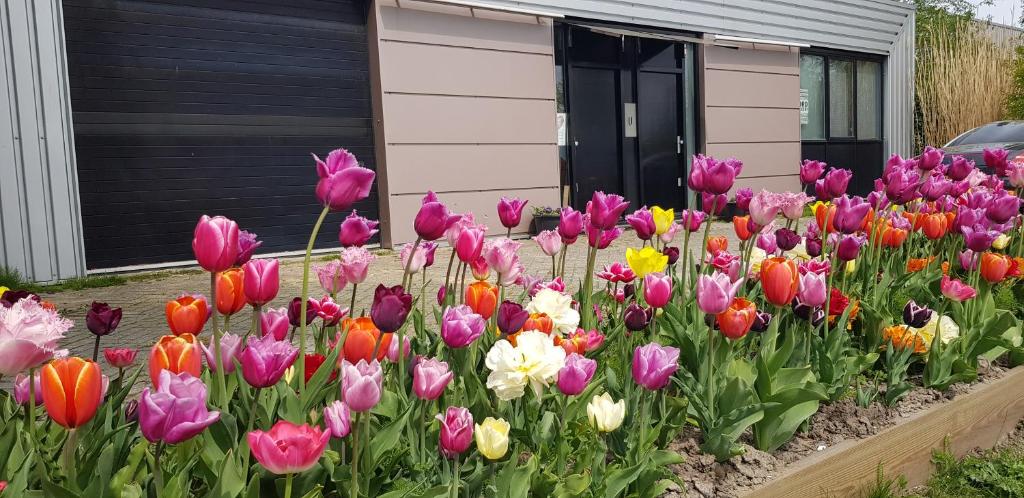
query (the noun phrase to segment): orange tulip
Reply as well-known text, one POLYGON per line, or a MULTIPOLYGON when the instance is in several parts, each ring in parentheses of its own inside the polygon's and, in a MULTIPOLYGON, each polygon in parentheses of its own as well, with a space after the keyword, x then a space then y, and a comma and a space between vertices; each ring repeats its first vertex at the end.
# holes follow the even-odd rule
POLYGON ((174 335, 191 334, 196 335, 201 332, 209 316, 209 307, 204 297, 200 295, 183 295, 166 303, 165 314, 169 328, 174 335))
POLYGON ((1003 281, 1010 269, 1011 263, 1011 259, 1004 255, 990 252, 986 252, 981 255, 980 271, 981 277, 990 283, 997 283, 1003 281))
POLYGON ((797 266, 793 261, 783 257, 773 257, 764 260, 761 265, 760 279, 766 299, 771 303, 778 306, 786 306, 790 305, 798 290, 799 280, 799 274, 797 266))
POLYGON ((733 221, 734 230, 737 236, 741 241, 745 241, 751 238, 753 235, 749 228, 749 222, 750 218, 747 214, 746 216, 734 216, 732 221, 733 221))
POLYGON ((750 301, 744 298, 735 298, 730 305, 728 309, 720 313, 716 316, 716 320, 723 335, 730 339, 739 339, 746 335, 750 330, 756 318, 756 306, 750 301))
POLYGON ((161 337, 151 350, 149 358, 149 371, 152 383, 157 386, 160 372, 165 369, 175 374, 186 372, 196 377, 200 377, 201 369, 201 353, 195 336, 188 333, 176 336, 166 335, 161 337))
POLYGON ((246 298, 243 289, 243 270, 240 268, 232 268, 217 274, 216 283, 216 304, 218 312, 224 315, 231 315, 240 311, 246 304, 246 298))
POLYGON ((942 271, 943 275, 948 275, 949 273, 950 263, 947 261, 945 261, 940 264, 942 271))
POLYGON ((348 334, 344 343, 342 353, 343 358, 351 363, 357 363, 360 359, 369 362, 374 358, 373 349, 377 349, 376 360, 381 361, 386 356, 392 337, 392 333, 386 333, 382 336, 380 331, 374 324, 370 317, 360 317, 355 319, 347 318, 342 321, 342 330, 348 328, 348 334), (378 338, 380 342, 379 348, 377 344, 378 338))
POLYGON ((102 400, 103 392, 103 381, 101 369, 97 363, 77 357, 69 357, 51 361, 41 369, 41 389, 44 405, 51 419, 65 428, 72 429, 82 426, 94 416, 102 400))
POLYGON ((863 231, 869 231, 875 219, 875 212, 873 208, 871 208, 863 220, 860 229, 863 231))
POLYGON ((942 214, 944 214, 946 218, 947 224, 947 234, 952 230, 954 225, 953 223, 956 216, 956 212, 946 212, 942 214))
POLYGON ((913 353, 922 354, 927 351, 927 347, 922 337, 918 334, 910 332, 908 328, 904 325, 895 325, 883 329, 882 338, 886 343, 891 340, 894 347, 898 349, 902 349, 913 348, 913 353))
POLYGON ((814 213, 817 224, 822 233, 830 233, 835 232, 834 223, 836 209, 834 205, 827 205, 823 203, 817 203, 815 206, 814 213), (826 217, 827 219, 827 228, 826 225, 826 217))
POLYGON ((927 238, 934 240, 938 239, 946 235, 948 228, 948 224, 947 217, 941 213, 935 213, 933 214, 923 215, 921 223, 923 232, 927 238))
POLYGON ((544 313, 532 313, 521 330, 525 331, 530 330, 535 330, 550 334, 553 329, 553 322, 551 318, 544 313))
POLYGON ((913 212, 903 211, 902 216, 910 222, 913 231, 919 231, 922 227, 923 218, 925 214, 913 212))
POLYGON ((1007 273, 1007 277, 1014 278, 1020 277, 1022 274, 1022 270, 1024 270, 1024 258, 1018 257, 1012 257, 1010 263, 1009 269, 1007 273))
POLYGON ((920 271, 926 268, 931 262, 935 260, 936 256, 932 256, 927 259, 923 258, 912 258, 907 261, 906 269, 908 273, 912 273, 920 271))
POLYGON ((498 288, 495 286, 485 281, 477 281, 467 287, 465 294, 465 303, 476 313, 487 319, 491 317, 497 305, 498 295, 498 288))
POLYGON ((728 241, 726 237, 722 236, 713 236, 708 238, 706 250, 711 254, 714 255, 719 253, 728 249, 728 241))
POLYGON ((881 245, 890 248, 895 248, 900 246, 908 238, 908 233, 906 229, 892 228, 886 228, 882 233, 880 239, 881 245))

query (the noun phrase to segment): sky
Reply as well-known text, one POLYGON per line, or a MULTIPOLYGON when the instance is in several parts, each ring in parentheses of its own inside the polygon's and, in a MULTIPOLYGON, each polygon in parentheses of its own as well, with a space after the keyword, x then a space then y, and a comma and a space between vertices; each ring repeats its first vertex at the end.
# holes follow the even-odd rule
POLYGON ((983 5, 979 7, 977 16, 983 19, 987 19, 990 15, 992 21, 1000 24, 1011 25, 1017 25, 1022 11, 1021 0, 994 0, 993 5, 983 5))

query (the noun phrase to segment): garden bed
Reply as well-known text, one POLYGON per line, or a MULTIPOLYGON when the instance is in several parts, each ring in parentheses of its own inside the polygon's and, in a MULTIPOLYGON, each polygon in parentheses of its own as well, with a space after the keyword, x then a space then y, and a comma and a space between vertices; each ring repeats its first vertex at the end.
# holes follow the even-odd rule
POLYGON ((955 384, 945 393, 920 387, 913 389, 895 408, 889 409, 878 403, 862 409, 850 398, 825 406, 812 417, 809 431, 800 433, 778 451, 770 454, 745 445, 746 453, 724 463, 715 463, 714 458, 699 452, 700 433, 696 430, 684 433, 672 447, 685 456, 686 461, 673 469, 687 485, 686 490, 668 496, 706 497, 773 496, 851 496, 860 493, 875 481, 879 465, 890 475, 904 475, 911 487, 924 483, 930 474, 932 451, 947 445, 952 455, 961 456, 977 448, 992 448, 1012 432, 1024 415, 1024 367, 1007 369, 997 364, 979 371, 979 381, 973 384, 955 384))

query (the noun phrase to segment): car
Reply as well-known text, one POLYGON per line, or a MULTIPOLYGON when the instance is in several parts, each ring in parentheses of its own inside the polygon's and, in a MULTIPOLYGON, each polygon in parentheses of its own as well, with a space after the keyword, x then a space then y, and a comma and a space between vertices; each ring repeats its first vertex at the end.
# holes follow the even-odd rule
POLYGON ((1010 151, 1007 160, 1011 163, 1024 163, 1024 121, 1012 120, 1004 120, 990 123, 977 127, 958 136, 944 146, 946 162, 950 161, 953 156, 962 156, 972 161, 988 173, 992 173, 984 162, 983 154, 984 149, 995 149, 1002 148, 1010 151))

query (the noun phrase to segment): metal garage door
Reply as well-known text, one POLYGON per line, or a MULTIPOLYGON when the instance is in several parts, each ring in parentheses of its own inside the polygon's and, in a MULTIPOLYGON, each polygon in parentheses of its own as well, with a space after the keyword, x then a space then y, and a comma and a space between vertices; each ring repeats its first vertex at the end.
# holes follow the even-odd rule
MULTIPOLYGON (((67 0, 63 1, 87 266, 91 269, 192 259, 190 239, 197 218, 204 213, 225 215, 236 220, 242 229, 254 231, 264 242, 261 252, 303 249, 318 209, 314 193, 316 174, 310 152, 323 156, 336 146, 348 147, 367 167, 374 168, 364 0, 210 0, 144 1, 122 0, 67 0)), ((377 217, 376 191, 356 209, 368 217, 377 217)), ((324 229, 320 245, 336 244, 336 229, 324 229)))

